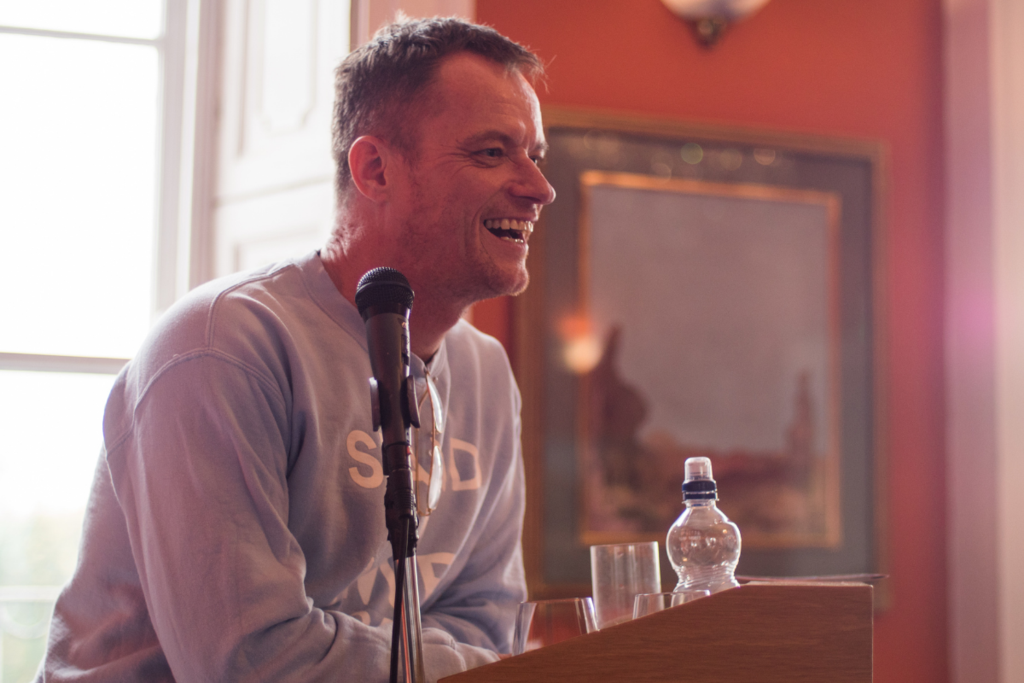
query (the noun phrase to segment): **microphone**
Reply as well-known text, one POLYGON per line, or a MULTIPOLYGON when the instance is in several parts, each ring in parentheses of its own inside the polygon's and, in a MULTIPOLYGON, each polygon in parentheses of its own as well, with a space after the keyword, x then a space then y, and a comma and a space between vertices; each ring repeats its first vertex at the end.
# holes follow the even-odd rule
POLYGON ((413 535, 407 540, 415 548, 415 530, 418 525, 412 466, 410 425, 420 427, 414 382, 410 381, 410 346, 408 321, 414 296, 407 280, 400 272, 391 268, 382 267, 370 270, 359 280, 355 297, 357 307, 366 326, 368 349, 373 375, 370 379, 373 431, 380 429, 382 434, 382 467, 387 479, 385 495, 386 521, 396 560, 407 555, 409 551, 402 539, 407 520, 413 535))
MULTIPOLYGON (((408 394, 415 389, 408 380, 410 351, 408 320, 414 298, 414 294, 405 276, 393 268, 381 267, 370 270, 362 276, 357 286, 355 302, 366 327, 368 348, 373 376, 371 380, 371 407, 373 414, 373 428, 382 430, 384 450, 399 443, 409 444, 408 428, 410 424, 419 426, 415 397, 410 402, 408 394)), ((390 463, 385 457, 385 474, 390 463)))

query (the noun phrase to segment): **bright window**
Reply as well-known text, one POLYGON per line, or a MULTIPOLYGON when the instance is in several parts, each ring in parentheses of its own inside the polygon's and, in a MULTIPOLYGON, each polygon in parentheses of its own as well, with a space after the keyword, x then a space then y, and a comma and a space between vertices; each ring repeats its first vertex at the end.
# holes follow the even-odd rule
POLYGON ((0 290, 7 294, 0 299, 0 349, 7 352, 118 357, 130 357, 146 332, 150 314, 156 156, 158 61, 155 47, 36 36, 0 34, 0 89, 9 105, 0 108, 0 184, 5 196, 0 205, 0 290))
POLYGON ((106 397, 123 359, 131 357, 147 332, 153 314, 162 114, 166 41, 162 0, 33 0, 29 2, 0 2, 0 283, 0 682, 31 681, 41 657, 53 598, 74 569, 83 513, 101 444, 101 420, 106 397))

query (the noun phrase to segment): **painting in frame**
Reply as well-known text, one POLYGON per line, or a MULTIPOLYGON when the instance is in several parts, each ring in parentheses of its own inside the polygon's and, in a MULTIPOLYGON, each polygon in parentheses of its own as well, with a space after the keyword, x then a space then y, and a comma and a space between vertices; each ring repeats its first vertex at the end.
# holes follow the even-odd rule
MULTIPOLYGON (((738 573, 760 577, 874 573, 884 570, 883 513, 879 495, 884 419, 881 364, 881 212, 885 152, 877 143, 733 129, 550 108, 543 113, 550 150, 543 170, 558 193, 531 240, 531 286, 517 305, 516 369, 524 397, 524 441, 529 499, 524 545, 531 594, 538 596, 586 594, 591 544, 663 540, 669 526, 682 509, 680 489, 686 457, 705 456, 712 459, 724 511, 740 526, 744 544, 738 573)), ((675 576, 663 558, 662 579, 669 589, 675 576)))

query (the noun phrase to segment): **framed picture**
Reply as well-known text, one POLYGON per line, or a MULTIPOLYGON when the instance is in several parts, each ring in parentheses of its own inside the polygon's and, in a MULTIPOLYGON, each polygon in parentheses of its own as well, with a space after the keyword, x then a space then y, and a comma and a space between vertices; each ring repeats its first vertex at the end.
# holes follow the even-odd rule
MULTIPOLYGON (((680 491, 687 457, 703 456, 711 459, 723 511, 741 528, 743 546, 738 574, 752 576, 809 576, 877 573, 884 570, 884 515, 879 494, 884 438, 882 347, 884 149, 877 143, 722 128, 550 108, 543 111, 550 148, 543 170, 558 194, 531 239, 531 286, 517 301, 516 369, 524 399, 524 442, 529 500, 524 542, 530 592, 536 596, 581 595, 589 591, 589 545, 656 540, 663 546, 668 528, 683 509, 680 491)), ((662 581, 669 590, 676 577, 663 556, 662 581)))

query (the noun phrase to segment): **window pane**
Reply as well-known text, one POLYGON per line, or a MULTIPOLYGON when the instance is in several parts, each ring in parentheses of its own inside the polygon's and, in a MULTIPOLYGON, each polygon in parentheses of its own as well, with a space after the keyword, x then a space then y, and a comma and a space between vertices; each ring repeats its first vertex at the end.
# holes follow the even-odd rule
POLYGON ((0 108, 0 189, 0 292, 0 351, 123 357, 132 356, 149 325, 157 138, 157 51, 152 47, 0 34, 0 91, 6 104, 0 108))
POLYGON ((79 0, 0 0, 0 24, 19 27, 144 38, 156 38, 160 31, 162 3, 158 0, 93 0, 86 2, 79 0))

